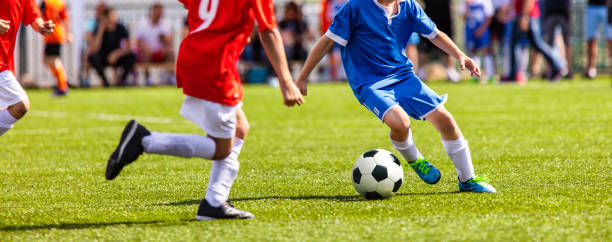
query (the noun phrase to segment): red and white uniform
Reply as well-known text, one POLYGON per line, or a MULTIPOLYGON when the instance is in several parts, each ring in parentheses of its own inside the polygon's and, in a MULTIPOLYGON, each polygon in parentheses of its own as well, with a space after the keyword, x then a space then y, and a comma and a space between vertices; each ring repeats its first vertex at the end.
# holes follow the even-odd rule
POLYGON ((7 33, 0 35, 0 109, 4 107, 12 105, 22 100, 27 99, 27 95, 16 79, 14 73, 14 51, 17 34, 21 23, 28 25, 41 16, 40 11, 37 6, 35 0, 0 0, 0 19, 9 21, 10 28, 7 33))
POLYGON ((20 24, 22 23, 27 26, 33 22, 37 18, 41 16, 40 11, 37 6, 35 0, 0 0, 0 19, 10 21, 10 30, 6 33, 0 36, 0 72, 8 70, 14 71, 13 55, 14 51, 16 38, 20 24))
POLYGON ((188 23, 191 33, 181 42, 177 63, 177 86, 182 88, 186 95, 229 106, 235 106, 241 102, 243 95, 243 89, 236 65, 239 57, 245 46, 253 28, 254 20, 258 21, 259 31, 271 30, 277 27, 272 0, 179 0, 188 8, 188 23))

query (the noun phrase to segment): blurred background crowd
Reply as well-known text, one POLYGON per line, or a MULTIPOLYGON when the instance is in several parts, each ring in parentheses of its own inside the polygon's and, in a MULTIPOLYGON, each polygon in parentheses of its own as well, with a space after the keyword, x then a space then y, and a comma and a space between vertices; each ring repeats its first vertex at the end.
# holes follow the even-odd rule
MULTIPOLYGON (((441 30, 453 38, 466 53, 474 58, 484 70, 484 78, 477 80, 457 71, 455 62, 436 48, 426 39, 415 34, 406 48, 406 54, 415 64, 415 72, 424 80, 471 81, 485 83, 510 82, 523 83, 532 78, 541 78, 553 81, 572 79, 576 76, 589 79, 611 72, 612 46, 612 0, 417 0, 441 30)), ((50 87, 66 85, 58 81, 63 76, 56 70, 64 70, 64 82, 74 87, 167 85, 174 84, 174 62, 180 42, 189 32, 186 23, 186 11, 177 0, 144 1, 136 0, 79 1, 39 0, 47 17, 63 26, 63 34, 55 40, 44 39, 29 31, 21 31, 17 45, 16 70, 21 82, 27 87, 50 87), (65 12, 54 15, 51 6, 60 5, 65 3, 65 12)), ((315 41, 327 30, 335 13, 348 0, 305 0, 301 1, 275 0, 276 14, 291 69, 297 75, 315 41)), ((238 64, 243 82, 275 84, 276 80, 255 31, 238 64)), ((317 82, 342 81, 346 79, 342 66, 339 47, 333 49, 318 68, 311 81, 317 82)))

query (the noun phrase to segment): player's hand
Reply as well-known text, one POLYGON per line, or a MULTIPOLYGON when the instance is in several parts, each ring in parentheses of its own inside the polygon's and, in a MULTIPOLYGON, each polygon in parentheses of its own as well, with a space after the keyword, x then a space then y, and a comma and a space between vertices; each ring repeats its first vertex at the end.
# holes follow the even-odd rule
POLYGON ((480 69, 472 59, 464 55, 460 57, 459 56, 458 60, 460 67, 461 71, 462 70, 468 69, 471 73, 472 76, 475 76, 479 78, 481 77, 481 73, 480 69))
POLYGON ((296 85, 300 91, 303 96, 307 96, 307 80, 299 80, 299 78, 296 82, 296 85))
POLYGON ((6 33, 10 30, 10 21, 6 20, 4 20, 0 19, 0 35, 2 35, 6 33))
POLYGON ((305 101, 297 86, 291 82, 287 85, 281 85, 281 91, 283 96, 284 102, 285 105, 289 107, 296 105, 294 104, 300 105, 304 103, 305 101))

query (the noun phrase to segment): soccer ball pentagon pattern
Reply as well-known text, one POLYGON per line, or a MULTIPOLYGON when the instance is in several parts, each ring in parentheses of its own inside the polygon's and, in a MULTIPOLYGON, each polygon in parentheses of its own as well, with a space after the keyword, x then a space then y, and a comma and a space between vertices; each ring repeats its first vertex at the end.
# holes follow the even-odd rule
POLYGON ((353 184, 356 190, 359 194, 367 199, 381 199, 390 197, 398 191, 403 181, 403 169, 398 158, 388 151, 380 149, 367 151, 358 158, 353 166, 352 175, 353 184))

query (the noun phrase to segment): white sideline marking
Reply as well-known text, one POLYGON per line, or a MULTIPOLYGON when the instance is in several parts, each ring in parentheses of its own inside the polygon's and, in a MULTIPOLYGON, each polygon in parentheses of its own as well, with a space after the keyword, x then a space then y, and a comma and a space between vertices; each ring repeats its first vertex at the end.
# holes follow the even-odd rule
MULTIPOLYGON (((81 116, 87 118, 108 121, 127 121, 131 119, 135 119, 142 122, 149 123, 168 124, 178 122, 171 118, 160 117, 148 116, 137 116, 123 115, 100 113, 87 113, 81 116)), ((35 110, 27 114, 33 116, 43 117, 58 118, 64 118, 68 116, 69 112, 44 111, 35 110)))

